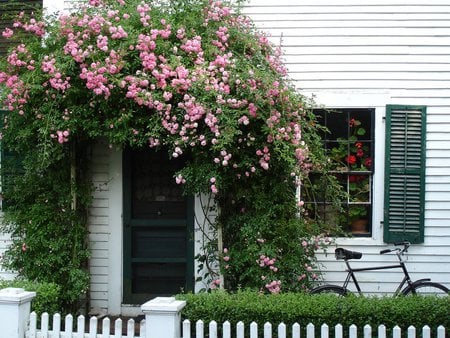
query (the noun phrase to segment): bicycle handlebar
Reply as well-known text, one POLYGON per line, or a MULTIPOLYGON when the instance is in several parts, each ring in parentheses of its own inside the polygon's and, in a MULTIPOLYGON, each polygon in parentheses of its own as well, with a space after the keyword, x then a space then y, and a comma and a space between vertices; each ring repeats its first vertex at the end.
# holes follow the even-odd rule
POLYGON ((384 254, 389 253, 394 251, 398 251, 402 253, 403 253, 407 251, 409 246, 410 246, 410 242, 406 241, 401 241, 403 242, 395 242, 394 245, 397 246, 404 246, 404 248, 402 249, 398 248, 390 249, 385 249, 380 251, 380 254, 384 254))

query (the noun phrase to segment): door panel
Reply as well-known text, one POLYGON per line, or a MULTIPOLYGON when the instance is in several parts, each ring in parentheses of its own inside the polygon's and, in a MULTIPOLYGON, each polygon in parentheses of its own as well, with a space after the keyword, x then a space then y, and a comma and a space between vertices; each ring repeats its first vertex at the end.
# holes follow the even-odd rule
POLYGON ((172 295, 180 292, 180 290, 185 284, 185 263, 133 263, 132 269, 133 271, 133 279, 132 288, 135 294, 164 295, 172 295))
POLYGON ((181 226, 168 228, 160 227, 135 227, 132 232, 132 257, 139 258, 151 257, 156 258, 173 258, 184 259, 186 255, 186 227, 182 225, 181 226))
POLYGON ((193 284, 193 244, 192 240, 193 218, 193 200, 183 195, 181 187, 175 183, 174 174, 184 163, 170 160, 165 150, 157 151, 150 149, 126 150, 124 156, 124 302, 133 304, 142 303, 156 296, 166 296, 178 293, 182 290, 192 290, 193 284))

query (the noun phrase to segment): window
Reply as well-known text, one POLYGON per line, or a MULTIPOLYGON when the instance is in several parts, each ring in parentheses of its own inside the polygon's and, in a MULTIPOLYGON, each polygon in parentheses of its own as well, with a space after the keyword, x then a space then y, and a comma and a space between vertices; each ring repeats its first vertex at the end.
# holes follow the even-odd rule
POLYGON ((325 183, 319 175, 311 175, 311 183, 318 192, 312 199, 311 196, 305 197, 307 211, 330 226, 339 225, 344 231, 353 233, 355 235, 362 236, 371 234, 372 204, 372 184, 374 161, 373 123, 374 109, 341 109, 337 110, 315 110, 319 123, 327 128, 329 132, 322 135, 323 143, 330 161, 330 170, 345 192, 341 201, 341 208, 340 212, 331 203, 332 199, 325 183))
POLYGON ((426 106, 400 106, 388 105, 386 111, 386 149, 384 225, 384 241, 388 243, 407 240, 413 243, 422 243, 424 239, 424 211, 425 157, 425 146, 426 106))

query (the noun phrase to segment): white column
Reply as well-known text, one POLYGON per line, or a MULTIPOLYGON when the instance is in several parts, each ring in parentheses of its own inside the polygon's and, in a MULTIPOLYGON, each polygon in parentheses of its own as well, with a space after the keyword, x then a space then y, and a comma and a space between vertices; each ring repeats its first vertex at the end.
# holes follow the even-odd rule
POLYGON ((32 299, 36 296, 35 292, 24 291, 24 289, 18 288, 5 288, 0 291, 0 334, 2 337, 15 338, 24 338, 25 336, 26 328, 30 313, 31 303, 32 299))
POLYGON ((142 305, 141 308, 145 315, 146 337, 144 338, 180 338, 181 318, 181 311, 186 304, 186 301, 178 301, 173 297, 157 297, 142 305))

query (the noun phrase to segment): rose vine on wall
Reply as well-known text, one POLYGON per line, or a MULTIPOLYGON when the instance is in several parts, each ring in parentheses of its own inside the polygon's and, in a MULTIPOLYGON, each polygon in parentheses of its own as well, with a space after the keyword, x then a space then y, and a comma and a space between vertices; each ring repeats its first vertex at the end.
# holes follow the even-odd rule
MULTIPOLYGON (((98 140, 105 139, 114 147, 168 147, 168 157, 186 157, 186 165, 174 178, 189 194, 212 193, 219 210, 212 228, 222 233, 221 252, 210 252, 219 260, 226 288, 250 287, 274 293, 284 290, 303 290, 316 278, 314 249, 329 241, 320 236, 324 229, 313 220, 299 217, 303 206, 294 193, 298 183, 312 170, 324 170, 326 162, 309 100, 300 95, 288 78, 280 53, 238 8, 226 2, 198 0, 182 1, 92 0, 72 13, 44 19, 37 12, 30 16, 19 14, 12 25, 2 35, 16 43, 0 66, 1 97, 6 108, 2 138, 3 147, 20 155, 23 173, 16 176, 14 187, 5 191, 5 199, 11 206, 5 210, 5 222, 14 235, 14 243, 3 261, 27 278, 52 279, 37 271, 54 259, 48 269, 78 271, 84 278, 53 276, 76 293, 85 292, 88 284, 83 265, 87 258, 86 241, 86 215, 90 201, 88 169, 80 165, 86 162, 85 149, 98 140), (58 244, 65 235, 66 242, 58 244)), ((72 305, 76 297, 64 300, 72 305)), ((215 278, 212 285, 219 286, 215 278)))

